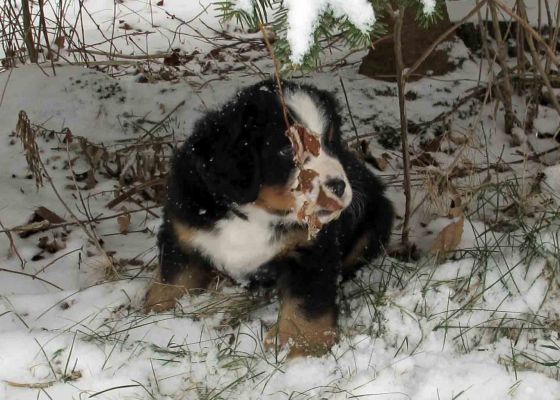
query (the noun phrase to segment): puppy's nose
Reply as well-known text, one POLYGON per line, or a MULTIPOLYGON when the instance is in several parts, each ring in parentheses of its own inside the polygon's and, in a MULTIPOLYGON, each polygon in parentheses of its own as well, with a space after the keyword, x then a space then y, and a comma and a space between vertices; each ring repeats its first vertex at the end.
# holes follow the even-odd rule
POLYGON ((332 192, 335 195, 339 198, 343 196, 346 186, 345 182, 341 179, 335 178, 327 181, 325 184, 332 192))

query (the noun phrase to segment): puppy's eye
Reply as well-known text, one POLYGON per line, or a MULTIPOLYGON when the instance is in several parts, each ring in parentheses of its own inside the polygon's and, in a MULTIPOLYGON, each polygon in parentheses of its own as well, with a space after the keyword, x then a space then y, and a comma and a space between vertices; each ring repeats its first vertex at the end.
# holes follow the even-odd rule
POLYGON ((284 147, 278 151, 278 155, 282 157, 293 157, 293 150, 291 145, 289 145, 284 147))

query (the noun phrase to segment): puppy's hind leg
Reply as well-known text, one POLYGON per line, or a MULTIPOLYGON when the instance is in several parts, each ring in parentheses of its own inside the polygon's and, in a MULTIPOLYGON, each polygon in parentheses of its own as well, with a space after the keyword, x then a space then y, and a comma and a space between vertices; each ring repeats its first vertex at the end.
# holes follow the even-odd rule
POLYGON ((166 231, 165 226, 160 233, 159 237, 160 259, 159 273, 157 279, 150 287, 145 298, 144 305, 144 310, 147 314, 152 311, 157 312, 161 312, 170 309, 174 307, 178 299, 187 293, 192 294, 205 290, 215 276, 215 271, 202 260, 197 254, 187 252, 179 244, 175 235, 166 231))

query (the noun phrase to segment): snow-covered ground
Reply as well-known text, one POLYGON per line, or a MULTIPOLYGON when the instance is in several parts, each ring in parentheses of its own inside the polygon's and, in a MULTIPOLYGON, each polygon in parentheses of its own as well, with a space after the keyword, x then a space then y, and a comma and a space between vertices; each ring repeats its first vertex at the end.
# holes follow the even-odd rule
MULTIPOLYGON (((156 263, 155 235, 162 211, 139 194, 108 209, 128 175, 155 157, 169 152, 145 144, 159 137, 163 148, 185 137, 194 121, 205 110, 218 105, 240 88, 273 71, 264 47, 240 42, 217 57, 205 58, 204 50, 185 66, 195 74, 145 82, 129 70, 118 80, 100 71, 74 66, 55 66, 56 76, 49 65, 22 67, 0 73, 0 221, 5 228, 26 224, 37 207, 45 207, 69 222, 78 216, 85 226, 67 225, 21 238, 15 231, 0 238, 0 399, 287 399, 464 400, 528 399, 557 400, 560 395, 560 279, 558 221, 560 190, 559 154, 554 141, 522 133, 513 138, 504 134, 500 109, 495 119, 493 105, 469 100, 449 117, 436 119, 487 79, 463 45, 455 42, 450 51, 460 67, 448 75, 407 84, 407 102, 414 167, 413 176, 415 206, 411 239, 421 249, 419 261, 407 263, 384 256, 344 285, 340 298, 342 340, 324 357, 285 361, 285 351, 278 354, 263 349, 263 337, 276 319, 278 302, 226 284, 211 293, 181 300, 181 306, 169 313, 144 315, 141 303, 156 263), (43 134, 36 141, 56 193, 46 177, 39 191, 29 172, 19 139, 12 135, 22 109, 43 134), (466 217, 457 252, 439 261, 429 252, 438 234, 453 221, 447 216, 451 201, 461 197, 466 217), (120 179, 108 176, 104 163, 114 169, 117 150, 128 163, 120 179), (115 261, 116 275, 91 236, 93 231, 115 261), (127 234, 121 234, 122 223, 110 216, 124 213, 122 206, 131 214, 127 234), (85 178, 91 165, 93 158, 95 181, 85 178), (240 53, 245 63, 238 70, 240 53)), ((368 145, 373 156, 388 161, 381 174, 399 216, 393 242, 397 244, 403 206, 402 173, 398 146, 391 148, 399 119, 395 84, 368 79, 356 73, 357 53, 342 68, 325 68, 303 79, 335 93, 341 103, 345 134, 351 145, 356 132, 368 145), (343 80, 349 100, 347 106, 339 79, 343 80), (353 131, 349 108, 358 129, 353 131)), ((542 105, 535 126, 544 134, 556 130, 559 120, 553 109, 542 105)), ((519 117, 526 113, 523 98, 514 98, 519 117)))

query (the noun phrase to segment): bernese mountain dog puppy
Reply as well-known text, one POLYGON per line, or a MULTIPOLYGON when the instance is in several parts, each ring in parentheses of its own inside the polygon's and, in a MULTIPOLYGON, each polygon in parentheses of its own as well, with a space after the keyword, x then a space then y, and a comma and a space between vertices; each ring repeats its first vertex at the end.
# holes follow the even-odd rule
POLYGON ((280 299, 279 321, 265 341, 267 345, 291 343, 289 356, 319 355, 327 351, 337 340, 337 290, 341 277, 346 277, 379 254, 390 235, 393 218, 393 209, 379 180, 349 150, 341 138, 341 120, 336 102, 332 95, 313 86, 284 81, 282 85, 283 100, 275 81, 267 80, 244 89, 220 109, 209 112, 196 123, 192 134, 175 154, 170 169, 163 223, 158 236, 160 258, 158 279, 151 286, 145 299, 145 312, 160 311, 174 307, 176 300, 185 294, 207 289, 216 274, 224 274, 239 282, 277 286, 280 299), (315 236, 309 237, 308 228, 297 215, 298 203, 296 192, 298 168, 294 156, 294 148, 287 134, 286 113, 290 124, 296 123, 317 135, 320 141, 319 155, 303 160, 303 168, 315 170, 314 184, 340 204, 339 209, 320 208, 314 213, 323 226, 315 236))

